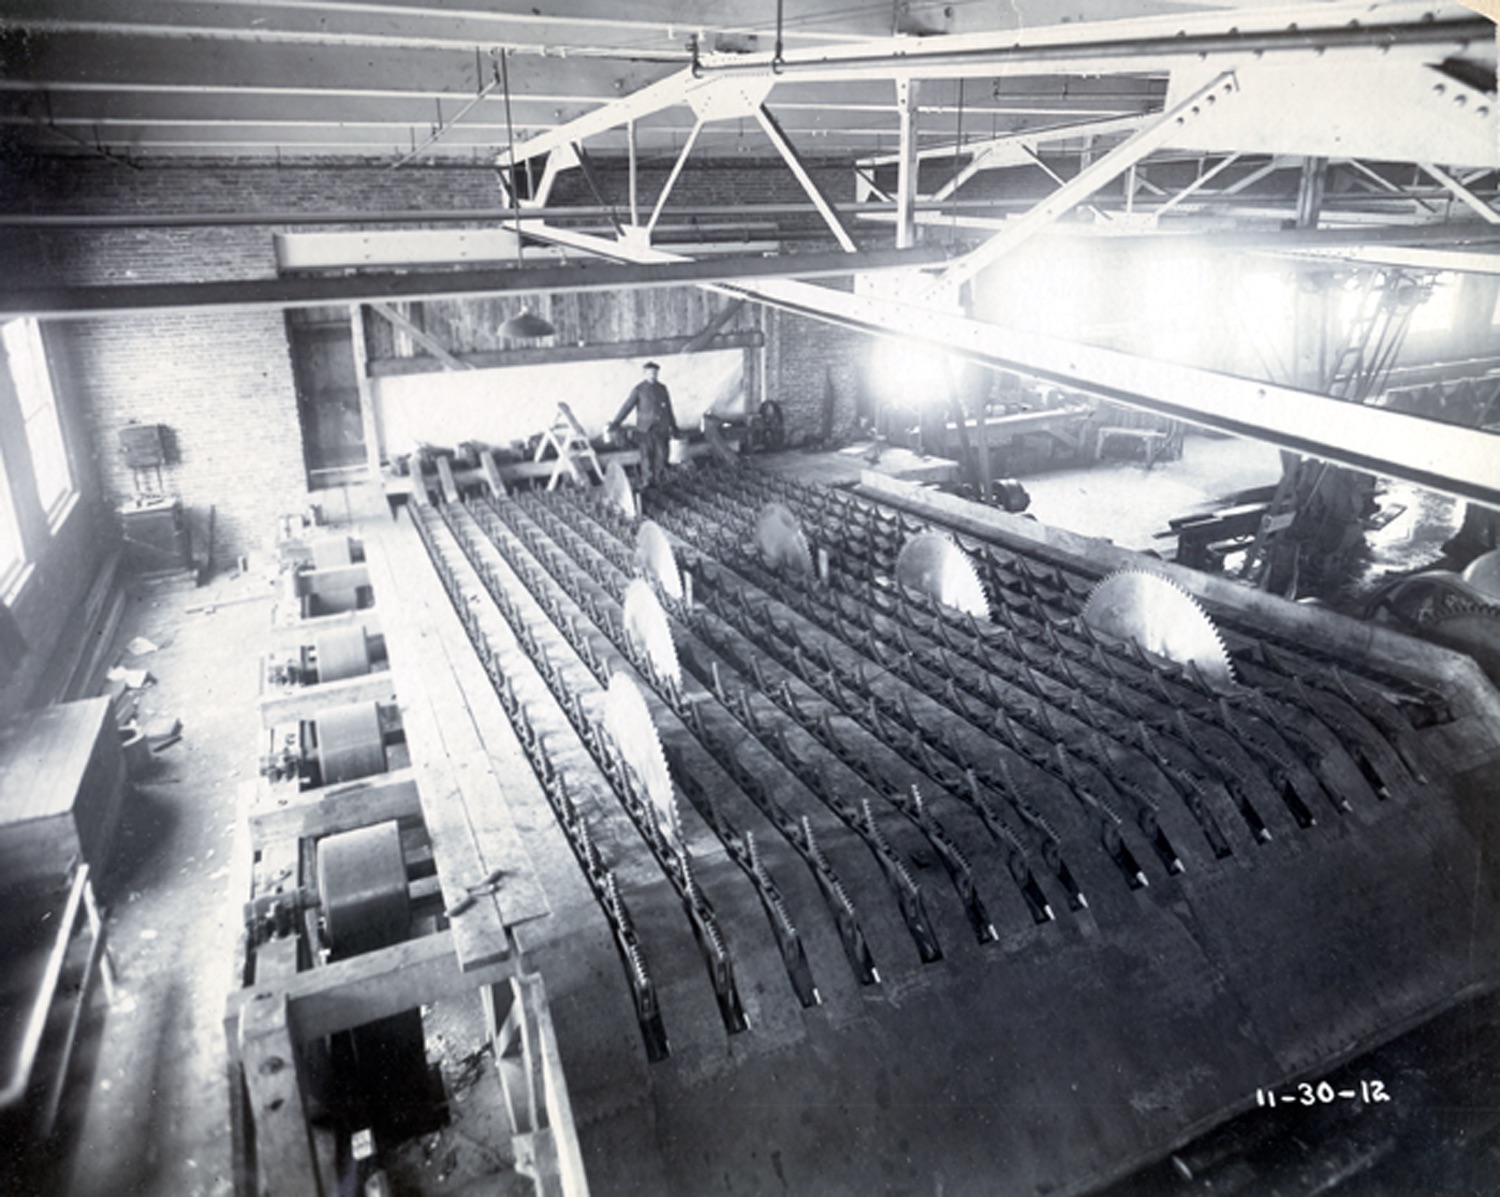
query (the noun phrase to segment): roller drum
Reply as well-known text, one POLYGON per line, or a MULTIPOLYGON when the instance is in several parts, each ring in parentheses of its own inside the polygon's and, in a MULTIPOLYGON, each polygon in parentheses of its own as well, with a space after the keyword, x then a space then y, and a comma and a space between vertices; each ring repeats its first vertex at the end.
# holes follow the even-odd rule
POLYGON ((332 708, 319 714, 317 721, 317 747, 322 785, 329 785, 373 775, 386 771, 387 765, 378 703, 368 702, 332 708))
POLYGON ((364 629, 360 627, 345 627, 322 632, 314 641, 318 681, 323 683, 370 674, 369 650, 364 629))
POLYGON ((395 820, 325 837, 317 843, 318 890, 322 905, 324 928, 334 961, 403 941, 409 934, 410 922, 407 880, 398 824, 395 820))

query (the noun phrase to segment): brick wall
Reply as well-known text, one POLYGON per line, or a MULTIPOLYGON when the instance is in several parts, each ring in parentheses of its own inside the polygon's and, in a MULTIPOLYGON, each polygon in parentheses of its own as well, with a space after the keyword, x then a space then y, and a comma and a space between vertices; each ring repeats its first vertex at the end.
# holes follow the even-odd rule
MULTIPOLYGON (((118 430, 132 422, 165 424, 173 430, 182 460, 168 469, 166 481, 202 523, 211 504, 216 510, 216 542, 221 561, 266 545, 277 515, 307 502, 293 378, 282 316, 263 313, 135 315, 55 324, 52 343, 69 365, 68 396, 86 415, 85 459, 94 462, 108 507, 129 497, 133 482, 118 453, 118 430)), ((0 164, 0 204, 13 211, 99 214, 308 213, 494 208, 500 202, 493 172, 486 166, 415 166, 396 171, 357 165, 231 165, 207 162, 160 162, 135 171, 105 160, 31 158, 0 164)), ((192 281, 274 277, 273 225, 215 227, 24 229, 0 241, 0 271, 50 284, 192 281)), ((767 394, 782 403, 794 442, 818 434, 826 391, 835 394, 837 434, 852 423, 863 338, 801 317, 767 315, 767 394)), ((674 204, 802 202, 806 197, 782 161, 730 160, 690 161, 662 218, 671 222, 674 204)), ((816 214, 783 219, 802 249, 832 246, 816 214)), ((812 173, 835 201, 853 198, 852 174, 813 162, 812 173)), ((623 207, 629 201, 624 162, 600 163, 605 197, 623 207)), ((672 164, 665 160, 643 163, 638 192, 647 212, 672 164)), ((561 177, 553 202, 597 203, 578 170, 561 177)), ((647 292, 627 297, 630 303, 655 302, 647 292)))
MULTIPOLYGON (((133 493, 133 478, 118 454, 118 430, 132 422, 165 424, 172 430, 180 460, 165 470, 165 485, 178 493, 200 528, 214 507, 216 556, 221 561, 268 545, 278 513, 299 510, 307 501, 296 397, 284 321, 280 312, 143 314, 53 323, 49 339, 62 367, 64 399, 81 411, 84 443, 74 448, 100 479, 105 506, 112 508, 133 493)), ((0 163, 0 204, 14 212, 98 214, 309 213, 495 207, 498 199, 492 170, 482 167, 412 167, 397 171, 354 165, 257 166, 172 162, 131 169, 102 160, 31 158, 0 163)), ((22 229, 0 240, 0 267, 8 276, 56 286, 275 277, 274 226, 22 229)))
POLYGON ((832 402, 832 441, 846 440, 852 433, 867 383, 866 364, 873 340, 867 334, 775 309, 765 312, 767 339, 766 364, 767 396, 782 406, 789 445, 800 445, 821 436, 825 405, 832 402))

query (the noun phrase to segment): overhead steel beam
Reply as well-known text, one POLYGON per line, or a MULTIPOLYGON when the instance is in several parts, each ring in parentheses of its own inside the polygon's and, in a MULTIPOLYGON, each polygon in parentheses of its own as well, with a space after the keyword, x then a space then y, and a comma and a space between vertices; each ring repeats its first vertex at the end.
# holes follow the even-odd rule
POLYGON ((1396 246, 1351 246, 1321 248, 1313 247, 1260 250, 1265 254, 1286 257, 1315 258, 1413 269, 1491 275, 1500 275, 1500 248, 1492 252, 1396 246))
POLYGON ((1500 223, 1500 213, 1456 178, 1434 164, 1422 163, 1421 168, 1489 223, 1500 223))
POLYGON ((1345 401, 1314 393, 1019 331, 939 311, 789 280, 727 285, 726 290, 747 292, 783 310, 953 353, 972 361, 1077 389, 1114 401, 1234 435, 1264 441, 1303 455, 1396 479, 1500 509, 1500 439, 1484 432, 1345 401))
POLYGON ((981 73, 994 77, 1041 69, 1096 74, 1161 70, 1219 55, 1227 68, 1237 60, 1284 53, 1315 56, 1338 50, 1375 50, 1386 56, 1406 54, 1419 64, 1446 45, 1454 54, 1476 43, 1488 51, 1494 40, 1494 25, 1462 9, 1451 9, 1436 19, 1430 6, 1402 2, 1377 5, 1376 13, 1390 19, 1370 23, 1367 5, 1332 4, 1312 10, 1299 23, 1277 26, 1278 15, 1251 11, 1174 15, 1169 18, 1059 26, 928 39, 894 39, 883 45, 852 45, 790 55, 774 61, 769 54, 714 56, 534 138, 515 151, 519 157, 538 156, 565 142, 589 137, 684 102, 696 91, 735 75, 816 82, 910 78, 956 78, 981 73))
MULTIPOLYGON (((921 160, 952 158, 956 154, 977 157, 1000 154, 1002 166, 1021 162, 1021 147, 1050 141, 1134 132, 1149 115, 1143 113, 1123 117, 1069 122, 992 137, 967 141, 963 145, 943 144, 922 146, 917 152, 921 160), (1006 151, 1015 151, 1009 157, 1006 151)), ((900 158, 899 152, 892 154, 874 155, 860 159, 856 165, 867 167, 896 164, 900 158)))
POLYGON ((771 142, 788 166, 829 227, 837 241, 846 252, 853 253, 858 250, 840 215, 812 177, 797 151, 770 111, 762 104, 755 108, 755 117, 771 142))
POLYGON ((1028 212, 1009 223, 1006 228, 947 267, 930 291, 966 282, 1151 153, 1168 143, 1183 125, 1211 107, 1228 101, 1239 90, 1231 72, 1219 75, 1112 150, 1101 156, 1028 212))
MULTIPOLYGON (((848 276, 852 273, 931 266, 944 258, 942 249, 919 247, 908 250, 869 250, 858 254, 818 253, 695 260, 649 250, 649 264, 588 262, 564 265, 366 275, 7 289, 0 297, 0 319, 23 315, 62 319, 161 311, 226 310, 275 310, 342 304, 571 291, 598 291, 725 282, 745 278, 848 276)), ((533 233, 529 222, 522 220, 523 231, 533 233)))
POLYGON ((901 78, 895 81, 899 126, 899 142, 895 241, 898 248, 910 246, 916 242, 914 207, 918 183, 919 161, 917 146, 917 132, 919 80, 901 78))
POLYGON ((770 54, 715 56, 700 63, 696 72, 705 78, 769 72, 788 80, 943 78, 1041 67, 1092 74, 1169 69, 1174 63, 1222 56, 1255 58, 1284 53, 1326 54, 1331 51, 1369 49, 1388 54, 1395 48, 1493 46, 1495 25, 1466 9, 1451 6, 1439 17, 1430 4, 1393 3, 1378 5, 1373 11, 1385 19, 1371 21, 1371 7, 1335 3, 1298 12, 1299 20, 1287 23, 1284 10, 1238 9, 985 33, 842 47, 786 55, 774 65, 770 54))
MULTIPOLYGON (((1291 388, 1009 329, 926 307, 837 290, 794 279, 759 280, 741 279, 715 281, 714 290, 748 297, 792 313, 949 352, 994 368, 1018 372, 1237 436, 1268 442, 1297 453, 1397 479, 1500 509, 1500 440, 1481 432, 1291 388)), ((654 249, 547 229, 543 235, 569 236, 571 243, 619 260, 633 258, 654 271, 682 260, 654 249)))

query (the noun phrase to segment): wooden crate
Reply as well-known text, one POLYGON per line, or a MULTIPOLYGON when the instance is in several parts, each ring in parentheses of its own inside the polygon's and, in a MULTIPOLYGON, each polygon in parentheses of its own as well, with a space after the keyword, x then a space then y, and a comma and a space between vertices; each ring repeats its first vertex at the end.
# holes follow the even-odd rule
POLYGON ((124 785, 124 763, 120 736, 107 698, 100 697, 29 711, 0 729, 0 876, 11 882, 65 875, 76 858, 91 864, 97 876, 105 870, 121 810, 124 785))

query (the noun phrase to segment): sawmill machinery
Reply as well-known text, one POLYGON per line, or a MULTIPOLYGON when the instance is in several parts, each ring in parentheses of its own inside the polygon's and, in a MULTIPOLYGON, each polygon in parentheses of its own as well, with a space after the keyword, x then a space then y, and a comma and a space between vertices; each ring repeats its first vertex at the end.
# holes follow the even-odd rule
POLYGON ((567 917, 538 924, 528 959, 547 978, 586 1167, 622 1190, 693 1194, 719 1187, 853 1193, 942 1183, 960 1191, 1083 1192, 1125 1175, 1254 1104, 1256 1092, 1319 1076, 1499 979, 1500 903, 1481 844, 1500 744, 1500 700, 1470 660, 1379 627, 1273 597, 918 488, 868 478, 850 493, 716 465, 681 469, 628 506, 604 487, 521 492, 407 510, 540 792, 537 806, 512 811, 542 874, 573 886, 567 917))
POLYGON ((398 748, 403 742, 399 708, 373 700, 336 705, 271 727, 267 733, 268 742, 261 758, 261 774, 272 782, 307 790, 379 774, 392 767, 392 748, 398 748))
POLYGON ((385 668, 384 638, 379 632, 371 633, 363 623, 317 629, 305 642, 263 658, 262 692, 326 685, 333 682, 368 676, 385 668))
POLYGON ((292 550, 283 550, 282 573, 283 596, 282 619, 286 622, 338 614, 368 608, 374 601, 362 544, 346 535, 319 535, 294 543, 292 550))

